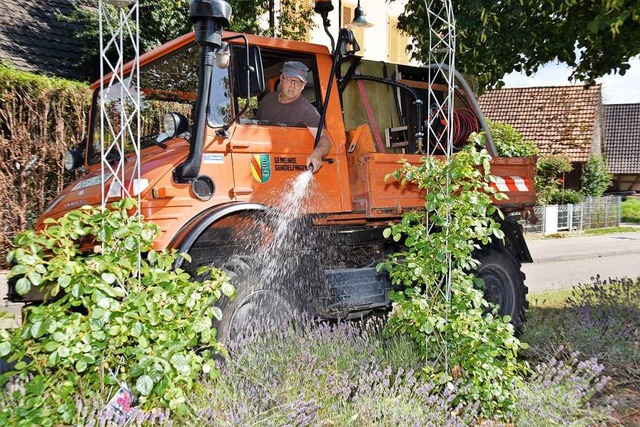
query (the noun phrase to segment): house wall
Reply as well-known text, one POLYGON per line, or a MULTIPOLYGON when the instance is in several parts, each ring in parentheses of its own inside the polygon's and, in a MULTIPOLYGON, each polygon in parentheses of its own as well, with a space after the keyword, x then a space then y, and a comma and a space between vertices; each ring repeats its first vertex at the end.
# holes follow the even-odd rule
MULTIPOLYGON (((365 13, 366 20, 374 25, 364 29, 352 29, 362 49, 358 54, 369 60, 394 62, 408 64, 410 59, 404 48, 409 42, 408 36, 399 32, 395 26, 397 22, 397 18, 403 11, 407 0, 395 1, 389 4, 387 0, 361 0, 360 4, 365 13)), ((358 0, 331 0, 335 10, 329 13, 330 26, 329 31, 337 42, 339 29, 349 20, 358 4, 358 0)), ((316 14, 313 19, 314 27, 310 38, 311 42, 330 46, 330 41, 322 26, 322 18, 316 14)))
POLYGON ((633 191, 640 192, 640 174, 614 174, 613 179, 612 191, 633 191))

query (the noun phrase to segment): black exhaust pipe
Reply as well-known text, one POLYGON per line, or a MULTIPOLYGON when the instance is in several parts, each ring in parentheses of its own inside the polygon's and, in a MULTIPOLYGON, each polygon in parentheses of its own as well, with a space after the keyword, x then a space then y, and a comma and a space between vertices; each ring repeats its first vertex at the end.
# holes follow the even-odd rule
POLYGON ((201 53, 199 67, 198 97, 196 102, 192 135, 191 135, 188 158, 174 169, 174 180, 179 183, 189 183, 198 177, 201 165, 206 124, 206 117, 211 78, 215 59, 215 50, 221 47, 222 39, 222 29, 228 25, 232 10, 230 5, 225 0, 192 0, 190 4, 189 17, 190 21, 195 23, 195 41, 201 48, 201 53))

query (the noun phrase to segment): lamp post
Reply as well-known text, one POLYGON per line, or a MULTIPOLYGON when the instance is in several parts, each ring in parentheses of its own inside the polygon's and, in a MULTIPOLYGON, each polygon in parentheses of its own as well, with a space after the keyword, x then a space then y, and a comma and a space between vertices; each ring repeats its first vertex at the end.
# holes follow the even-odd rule
POLYGON ((360 0, 358 0, 357 6, 354 12, 354 17, 352 21, 347 25, 348 27, 363 28, 368 28, 374 25, 366 20, 365 13, 363 9, 360 4, 360 0))

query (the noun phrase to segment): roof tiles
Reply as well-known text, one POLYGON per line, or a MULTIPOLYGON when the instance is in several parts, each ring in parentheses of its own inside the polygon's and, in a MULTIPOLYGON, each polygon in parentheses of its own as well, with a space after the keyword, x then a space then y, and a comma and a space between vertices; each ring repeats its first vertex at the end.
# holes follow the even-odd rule
POLYGON ((0 62, 13 64, 16 68, 41 74, 52 75, 80 80, 85 79, 88 74, 86 69, 80 67, 83 47, 81 43, 73 37, 74 32, 79 31, 80 27, 75 24, 62 21, 58 15, 68 16, 73 10, 73 4, 78 4, 80 0, 40 0, 35 2, 22 0, 1 0, 0 5, 0 62))
POLYGON ((566 154, 574 162, 586 162, 591 154, 593 141, 599 142, 599 109, 601 102, 601 85, 595 85, 587 89, 580 86, 561 86, 513 88, 491 91, 480 97, 479 102, 485 117, 493 121, 505 122, 513 126, 524 138, 535 142, 542 156, 566 154))
POLYGON ((609 105, 604 105, 604 123, 605 159, 611 173, 618 174, 640 174, 640 104, 611 104, 609 105))

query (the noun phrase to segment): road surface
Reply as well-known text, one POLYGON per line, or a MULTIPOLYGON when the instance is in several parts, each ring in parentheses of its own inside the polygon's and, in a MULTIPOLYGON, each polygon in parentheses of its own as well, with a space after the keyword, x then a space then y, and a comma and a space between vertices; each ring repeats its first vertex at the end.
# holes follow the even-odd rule
POLYGON ((570 287, 579 283, 592 283, 591 278, 599 275, 602 279, 627 277, 640 278, 640 231, 638 232, 616 233, 597 236, 579 236, 554 239, 532 239, 526 240, 535 263, 522 265, 527 278, 526 282, 530 293, 540 292, 570 287))

